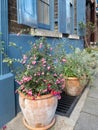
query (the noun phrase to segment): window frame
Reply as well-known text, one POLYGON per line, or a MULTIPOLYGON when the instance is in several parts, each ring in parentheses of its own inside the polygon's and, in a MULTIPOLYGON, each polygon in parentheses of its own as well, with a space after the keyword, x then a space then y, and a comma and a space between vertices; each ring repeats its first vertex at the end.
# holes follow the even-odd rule
POLYGON ((49 25, 40 23, 38 23, 38 1, 36 0, 30 0, 28 5, 25 3, 28 1, 24 0, 17 0, 17 18, 18 24, 23 24, 29 26, 33 28, 39 28, 49 30, 54 30, 54 0, 49 0, 50 4, 49 11, 49 25), (29 9, 25 10, 26 6, 25 8, 26 5, 27 7, 30 6, 31 10, 29 9), (34 13, 33 11, 34 9, 34 13), (35 17, 32 17, 33 16, 35 17))

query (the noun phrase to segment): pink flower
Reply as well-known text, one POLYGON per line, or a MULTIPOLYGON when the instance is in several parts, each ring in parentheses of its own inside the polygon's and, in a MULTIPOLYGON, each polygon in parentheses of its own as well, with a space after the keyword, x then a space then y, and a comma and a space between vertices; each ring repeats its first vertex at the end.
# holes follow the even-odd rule
POLYGON ((47 64, 43 64, 43 67, 47 66, 45 65, 47 64))
POLYGON ((63 57, 62 62, 66 62, 66 59, 64 58, 63 57))
POLYGON ((27 56, 25 55, 23 55, 23 56, 22 64, 25 64, 27 60, 27 56))
POLYGON ((32 90, 29 90, 27 94, 30 96, 32 96, 32 90))
POLYGON ((17 37, 18 36, 22 33, 18 32, 20 33, 17 33, 17 37))
POLYGON ((28 93, 28 90, 26 88, 21 91, 27 93, 28 93))
POLYGON ((39 72, 36 74, 39 76, 42 74, 39 72))
POLYGON ((51 46, 50 50, 52 51, 53 49, 51 46))
POLYGON ((39 48, 42 48, 43 43, 40 43, 39 48))
POLYGON ((18 93, 18 90, 15 90, 15 93, 18 93))
POLYGON ((29 82, 31 79, 32 81, 32 76, 28 76, 27 78, 25 75, 22 79, 24 83, 29 82))
POLYGON ((60 77, 64 76, 62 75, 64 74, 60 74, 60 77))
POLYGON ((60 80, 58 78, 56 81, 56 84, 60 84, 60 80))
POLYGON ((55 72, 54 77, 57 77, 57 74, 55 72))
POLYGON ((32 61, 32 64, 35 65, 36 63, 36 61, 32 61))
POLYGON ((51 87, 51 84, 46 85, 49 87, 51 87))
POLYGON ((48 66, 47 69, 50 70, 50 66, 48 66))
POLYGON ((42 58, 41 60, 44 65, 46 63, 46 59, 42 58))
POLYGON ((59 95, 61 94, 57 95, 57 97, 60 101, 61 98, 61 95, 59 95))
POLYGON ((16 80, 16 82, 20 85, 24 82, 16 80))
POLYGON ((45 82, 47 82, 47 80, 42 80, 45 82))
POLYGON ((64 83, 61 87, 63 90, 65 88, 65 84, 64 83))
POLYGON ((20 89, 22 90, 25 89, 24 85, 21 85, 20 89))
POLYGON ((27 56, 25 55, 23 55, 23 59, 26 60, 27 60, 27 56))
POLYGON ((47 89, 45 89, 42 91, 43 93, 47 92, 47 89))
POLYGON ((43 75, 44 75, 44 72, 40 73, 43 75))

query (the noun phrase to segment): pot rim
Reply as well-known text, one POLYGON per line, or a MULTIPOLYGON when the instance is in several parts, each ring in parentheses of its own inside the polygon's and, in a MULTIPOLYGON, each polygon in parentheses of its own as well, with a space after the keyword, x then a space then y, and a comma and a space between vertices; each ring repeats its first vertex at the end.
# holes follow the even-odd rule
POLYGON ((24 95, 24 93, 23 93, 19 91, 18 90, 18 94, 25 99, 34 100, 42 100, 42 99, 45 100, 43 99, 54 97, 56 95, 48 94, 35 97, 35 99, 34 98, 34 96, 24 95))
POLYGON ((80 79, 77 77, 66 77, 65 75, 65 79, 80 79))

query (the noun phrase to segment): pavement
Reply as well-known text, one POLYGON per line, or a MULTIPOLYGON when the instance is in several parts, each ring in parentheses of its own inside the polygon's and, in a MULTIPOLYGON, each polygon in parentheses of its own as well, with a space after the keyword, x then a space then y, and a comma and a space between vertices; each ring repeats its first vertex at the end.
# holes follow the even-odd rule
POLYGON ((88 95, 86 99, 85 103, 80 113, 80 115, 78 119, 74 128, 74 130, 98 130, 98 74, 97 74, 95 79, 88 93, 88 95))
MULTIPOLYGON (((95 79, 90 88, 89 86, 88 86, 83 93, 77 104, 74 109, 70 117, 68 119, 68 117, 56 115, 56 122, 53 127, 48 130, 98 130, 98 73, 95 77, 95 79)), ((6 125, 5 127, 0 129, 1 130, 28 130, 23 124, 23 120, 22 122, 23 116, 21 112, 14 118, 14 119, 7 124, 6 125)))

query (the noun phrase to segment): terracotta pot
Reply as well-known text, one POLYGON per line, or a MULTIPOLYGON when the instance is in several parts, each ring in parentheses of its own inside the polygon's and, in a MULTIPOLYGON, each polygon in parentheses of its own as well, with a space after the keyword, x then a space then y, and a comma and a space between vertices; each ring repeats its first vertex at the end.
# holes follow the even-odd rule
POLYGON ((58 100, 56 96, 52 96, 51 94, 41 96, 34 100, 31 99, 33 98, 26 96, 25 96, 21 93, 19 93, 19 101, 20 105, 24 118, 24 123, 27 128, 28 126, 28 129, 35 130, 44 130, 50 128, 55 122, 55 118, 54 120, 55 114, 55 113, 57 106, 58 100))
POLYGON ((86 78, 81 78, 80 80, 76 77, 65 77, 65 91, 68 95, 72 96, 76 96, 80 95, 87 83, 87 82, 86 78))

